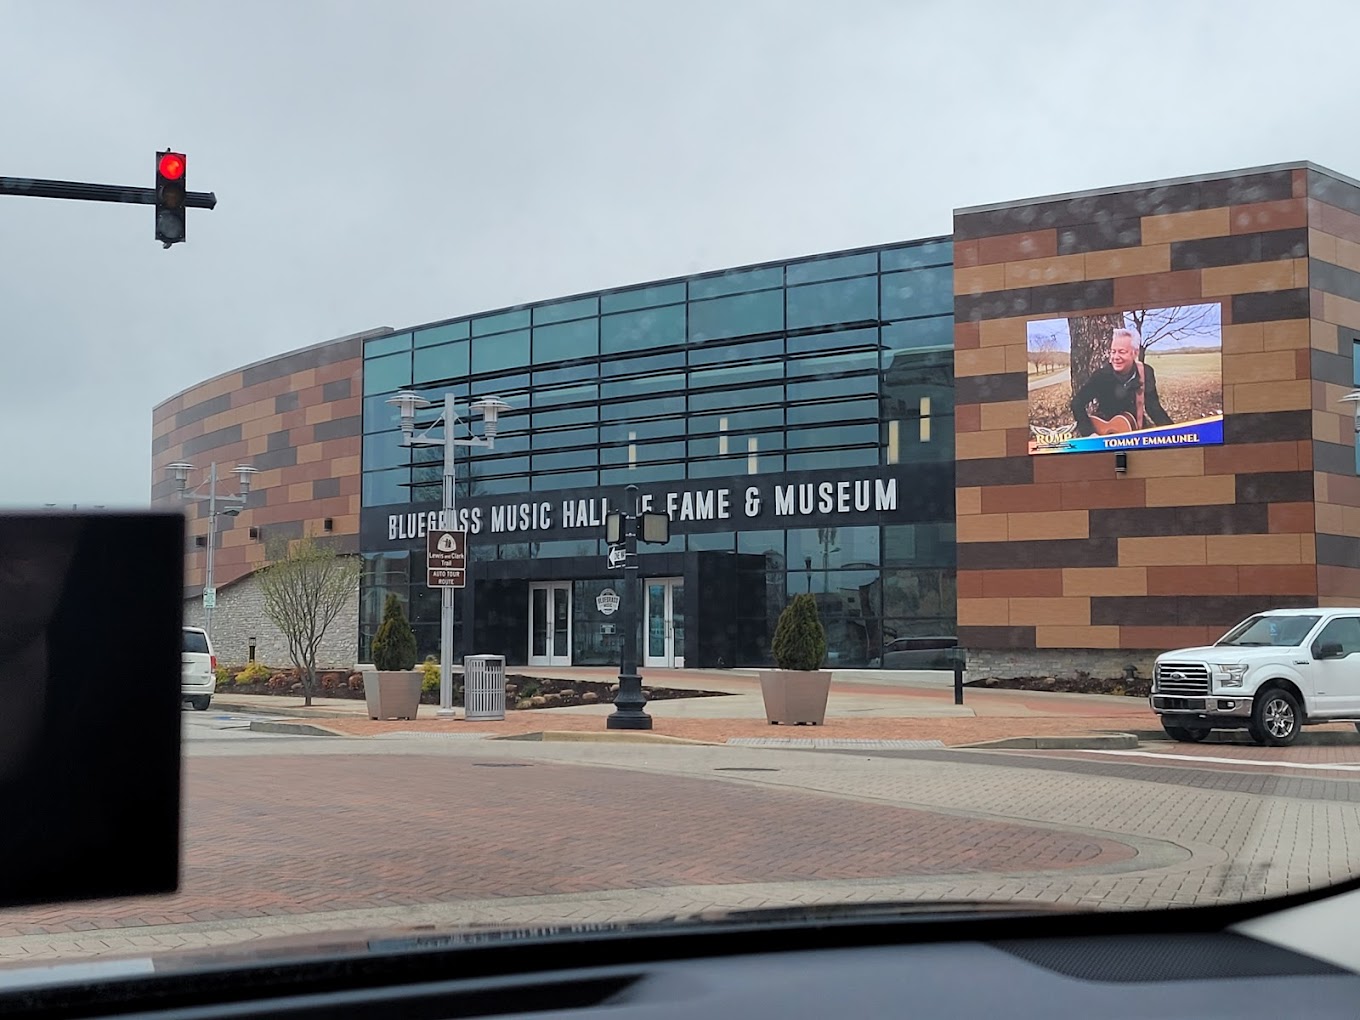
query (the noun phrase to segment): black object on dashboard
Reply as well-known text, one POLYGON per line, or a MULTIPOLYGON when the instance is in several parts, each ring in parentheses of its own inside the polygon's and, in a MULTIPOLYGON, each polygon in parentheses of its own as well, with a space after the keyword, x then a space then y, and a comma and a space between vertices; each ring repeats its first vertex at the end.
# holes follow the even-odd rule
POLYGON ((178 513, 0 513, 0 907, 173 892, 178 886, 181 747, 180 693, 184 520, 178 513))

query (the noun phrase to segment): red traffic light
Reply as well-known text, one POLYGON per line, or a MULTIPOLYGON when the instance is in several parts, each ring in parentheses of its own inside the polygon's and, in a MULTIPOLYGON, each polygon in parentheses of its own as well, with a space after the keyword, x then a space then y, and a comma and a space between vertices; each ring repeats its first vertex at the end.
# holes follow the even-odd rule
POLYGON ((166 152, 160 155, 158 163, 158 172, 160 176, 168 180, 178 180, 184 176, 186 166, 184 154, 166 152))

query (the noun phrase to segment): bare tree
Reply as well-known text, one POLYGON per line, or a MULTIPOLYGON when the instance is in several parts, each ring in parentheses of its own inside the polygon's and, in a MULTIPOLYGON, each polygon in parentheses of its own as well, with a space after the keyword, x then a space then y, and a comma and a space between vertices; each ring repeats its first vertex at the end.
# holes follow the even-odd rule
POLYGON ((1071 381, 1073 394, 1079 392, 1093 374, 1107 362, 1113 329, 1125 327, 1124 313, 1111 313, 1069 318, 1071 381))
POLYGON ((274 539, 266 547, 269 564, 259 573, 265 613, 287 639, 291 661, 301 677, 306 705, 310 706, 317 691, 317 659, 323 638, 338 614, 354 598, 361 567, 357 557, 341 557, 329 546, 317 543, 310 535, 291 543, 284 539, 274 539))
POLYGON ((1158 323, 1151 333, 1144 333, 1144 327, 1148 313, 1145 309, 1126 313, 1140 335, 1139 360, 1145 361, 1148 348, 1163 340, 1179 341, 1204 335, 1207 328, 1214 323, 1214 306, 1206 304, 1191 306, 1178 306, 1163 310, 1166 314, 1158 323))
POLYGON ((1059 362, 1060 342, 1058 334, 1053 332, 1038 335, 1029 343, 1027 352, 1030 362, 1034 365, 1037 374, 1046 374, 1055 370, 1059 362))

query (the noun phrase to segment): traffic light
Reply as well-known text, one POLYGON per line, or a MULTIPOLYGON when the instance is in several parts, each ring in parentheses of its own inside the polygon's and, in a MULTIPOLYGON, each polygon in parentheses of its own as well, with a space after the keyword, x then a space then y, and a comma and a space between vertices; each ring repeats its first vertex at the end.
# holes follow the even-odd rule
POLYGON ((156 238, 166 248, 185 240, 186 228, 186 159, 184 154, 168 151, 157 153, 155 194, 156 238))

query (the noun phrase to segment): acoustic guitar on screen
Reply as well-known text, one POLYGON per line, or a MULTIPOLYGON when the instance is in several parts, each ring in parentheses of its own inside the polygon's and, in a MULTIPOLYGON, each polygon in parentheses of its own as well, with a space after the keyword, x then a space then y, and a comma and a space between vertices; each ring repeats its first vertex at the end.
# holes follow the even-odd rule
POLYGON ((1125 413, 1120 413, 1106 419, 1091 414, 1090 419, 1094 434, 1103 436, 1135 431, 1136 424, 1132 415, 1125 413))

